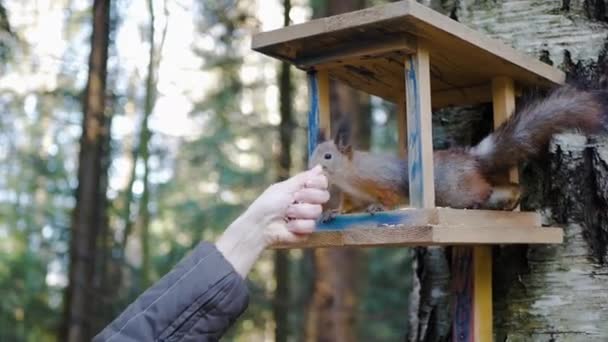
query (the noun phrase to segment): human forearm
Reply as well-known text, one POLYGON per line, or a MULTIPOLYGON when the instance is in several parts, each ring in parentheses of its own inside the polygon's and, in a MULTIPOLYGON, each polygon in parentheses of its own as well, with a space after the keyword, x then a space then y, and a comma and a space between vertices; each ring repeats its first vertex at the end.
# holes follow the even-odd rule
POLYGON ((267 246, 264 236, 260 232, 261 229, 258 222, 247 212, 236 219, 224 232, 216 242, 217 249, 223 254, 225 258, 234 268, 238 274, 245 278, 260 255, 267 246))

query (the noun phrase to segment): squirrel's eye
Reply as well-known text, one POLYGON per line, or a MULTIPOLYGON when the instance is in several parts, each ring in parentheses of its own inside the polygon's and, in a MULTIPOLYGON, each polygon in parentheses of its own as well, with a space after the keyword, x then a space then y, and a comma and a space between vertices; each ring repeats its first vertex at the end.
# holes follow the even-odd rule
POLYGON ((326 153, 324 156, 324 157, 326 160, 330 160, 332 158, 332 154, 330 153, 326 153))

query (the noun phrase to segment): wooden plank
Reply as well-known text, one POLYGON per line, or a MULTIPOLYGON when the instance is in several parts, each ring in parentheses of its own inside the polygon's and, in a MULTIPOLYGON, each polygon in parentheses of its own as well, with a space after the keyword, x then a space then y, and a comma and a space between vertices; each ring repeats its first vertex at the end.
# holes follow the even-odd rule
MULTIPOLYGON (((473 317, 474 327, 473 333, 474 341, 493 341, 493 302, 492 279, 492 248, 489 246, 475 246, 473 250, 473 295, 474 313, 473 317)), ((523 228, 521 234, 516 234, 515 232, 511 232, 510 238, 521 236, 526 236, 526 231, 531 230, 523 228)))
MULTIPOLYGON (((562 229, 539 227, 532 226, 524 227, 495 226, 491 223, 484 227, 466 227, 444 226, 436 226, 434 230, 433 242, 438 244, 449 245, 490 244, 548 244, 561 243, 563 240, 563 233, 562 229)), ((489 246, 477 246, 484 248, 489 246)))
POLYGON ((324 70, 318 70, 317 73, 318 88, 319 96, 319 117, 320 127, 326 131, 329 136, 331 133, 331 124, 330 101, 330 82, 329 75, 328 71, 324 70))
POLYGON ((397 102, 397 109, 396 113, 397 117, 398 135, 398 153, 401 158, 405 158, 407 155, 407 150, 408 146, 407 141, 407 116, 406 97, 405 92, 401 92, 401 93, 397 102))
POLYGON ((315 71, 307 72, 307 80, 309 99, 308 124, 308 143, 307 148, 308 156, 310 157, 318 143, 317 139, 318 135, 319 127, 319 98, 318 83, 317 74, 315 71))
POLYGON ((439 223, 438 218, 438 211, 435 209, 408 209, 404 210, 385 211, 372 214, 366 213, 359 213, 339 215, 329 222, 318 222, 315 231, 343 230, 361 228, 374 228, 384 226, 398 226, 396 225, 413 226, 435 224, 439 223))
POLYGON ((357 246, 363 247, 372 246, 415 246, 438 245, 515 244, 536 244, 559 243, 563 240, 563 231, 559 228, 540 228, 540 214, 532 212, 510 212, 490 210, 467 210, 444 208, 417 209, 409 208, 372 214, 362 213, 339 215, 332 221, 318 224, 316 231, 305 241, 297 244, 275 245, 270 248, 307 248, 357 246))
POLYGON ((308 155, 311 156, 318 142, 317 140, 319 128, 325 129, 326 134, 330 134, 329 92, 329 80, 327 71, 320 71, 318 72, 313 70, 307 73, 309 100, 308 123, 308 145, 307 147, 308 155))
POLYGON ((410 208, 379 212, 374 214, 364 213, 356 213, 339 215, 329 222, 317 222, 316 231, 333 230, 343 230, 361 227, 365 228, 378 227, 385 225, 398 225, 409 226, 424 225, 449 226, 458 228, 469 227, 485 227, 489 226, 518 228, 525 227, 541 227, 541 216, 535 212, 514 212, 494 210, 471 210, 433 207, 435 208, 410 208))
POLYGON ((336 65, 336 63, 346 63, 353 60, 358 60, 362 58, 369 59, 375 56, 382 56, 390 52, 398 51, 404 54, 410 54, 414 52, 415 46, 415 38, 408 38, 404 35, 403 37, 393 38, 386 40, 378 40, 366 42, 359 42, 335 45, 330 49, 308 52, 303 56, 299 57, 294 60, 294 64, 301 69, 305 69, 328 63, 332 65, 336 65))
POLYGON ((395 102, 400 93, 404 91, 403 76, 403 57, 400 64, 390 63, 382 59, 369 59, 343 62, 338 65, 318 65, 314 69, 323 70, 328 69, 332 78, 339 80, 354 88, 390 101, 395 102))
POLYGON ((492 94, 490 84, 479 85, 479 86, 460 88, 455 88, 433 92, 432 97, 432 103, 433 109, 451 106, 456 106, 469 105, 492 102, 492 94))
POLYGON ((560 70, 523 53, 518 52, 513 48, 495 39, 490 38, 431 9, 412 0, 408 0, 411 15, 413 19, 412 24, 418 32, 424 32, 428 40, 437 42, 431 52, 442 51, 448 54, 449 58, 467 64, 467 72, 475 72, 476 69, 492 77, 497 74, 504 74, 529 85, 536 85, 547 86, 553 84, 561 84, 565 82, 565 74, 560 70), (470 63, 465 63, 467 58, 470 63))
MULTIPOLYGON (((493 113, 494 123, 494 127, 495 129, 507 119, 514 112, 516 99, 515 98, 515 85, 512 78, 500 76, 502 77, 497 77, 492 80, 493 113)), ((509 180, 512 182, 517 183, 519 178, 517 168, 512 168, 509 172, 509 180)))
POLYGON ((430 76, 430 57, 427 47, 419 42, 416 54, 408 56, 405 60, 405 78, 408 150, 409 192, 410 206, 414 207, 431 208, 435 206, 432 133, 431 91, 430 76))
POLYGON ((436 74, 444 76, 446 80, 462 82, 457 87, 478 85, 480 80, 490 81, 497 74, 508 76, 522 84, 545 86, 565 83, 565 74, 558 69, 520 52, 501 42, 483 35, 413 0, 406 0, 329 17, 322 18, 276 30, 255 34, 252 43, 253 49, 271 56, 292 62, 311 51, 329 50, 338 45, 360 41, 383 41, 409 34, 417 38, 425 38, 429 43, 429 49, 434 58, 433 63, 436 74))
MULTIPOLYGON (((359 228, 339 230, 327 230, 314 232, 307 237, 305 241, 289 244, 275 244, 269 248, 274 249, 324 248, 329 247, 374 247, 427 246, 433 245, 444 246, 463 246, 493 244, 549 244, 560 243, 563 239, 563 232, 561 228, 541 227, 522 227, 518 228, 504 227, 493 227, 490 223, 488 227, 461 227, 422 225, 367 228, 359 228)), ((454 250, 467 251, 471 252, 475 249, 468 247, 454 247, 454 250)), ((469 262, 473 259, 471 254, 471 260, 461 260, 455 257, 453 262, 469 262)), ((460 271, 454 271, 455 280, 459 278, 460 271)), ((467 309, 465 304, 464 308, 455 307, 458 309, 467 309)))
POLYGON ((516 213, 508 211, 492 210, 471 210, 444 208, 437 208, 437 224, 447 226, 482 227, 490 224, 502 227, 526 227, 535 226, 540 227, 542 223, 540 214, 533 212, 518 212, 516 213))

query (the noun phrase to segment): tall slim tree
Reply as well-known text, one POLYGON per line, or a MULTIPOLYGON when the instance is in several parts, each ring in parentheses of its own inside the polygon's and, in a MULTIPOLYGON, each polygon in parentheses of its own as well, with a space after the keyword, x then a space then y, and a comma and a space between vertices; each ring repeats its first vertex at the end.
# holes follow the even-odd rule
POLYGON ((94 296, 94 281, 98 238, 103 224, 107 224, 107 201, 106 196, 110 114, 106 112, 106 83, 109 34, 110 0, 95 0, 93 6, 93 28, 89 61, 89 70, 83 105, 84 112, 80 145, 78 179, 78 186, 76 192, 76 204, 73 214, 71 230, 69 284, 66 293, 64 323, 61 341, 79 341, 90 340, 93 333, 91 327, 94 320, 93 307, 90 301, 94 296))
MULTIPOLYGON (((291 69, 289 63, 285 62, 281 62, 280 66, 279 81, 279 100, 281 120, 279 128, 280 150, 278 165, 278 181, 281 181, 289 177, 292 160, 290 149, 292 144, 293 124, 292 92, 291 69)), ((276 288, 273 305, 273 311, 275 326, 275 342, 283 342, 287 341, 289 330, 288 312, 289 294, 289 255, 287 251, 281 250, 276 250, 274 258, 274 272, 276 284, 276 288)), ((288 26, 290 22, 291 0, 283 0, 284 14, 284 26, 288 26)))
MULTIPOLYGON (((144 173, 142 178, 143 188, 139 209, 138 221, 140 232, 142 251, 141 285, 144 289, 150 284, 151 261, 149 241, 149 224, 150 220, 149 203, 150 192, 149 175, 149 147, 151 135, 148 122, 154 106, 156 97, 156 87, 155 76, 157 61, 157 56, 155 41, 155 17, 153 1, 148 0, 147 5, 150 18, 148 34, 149 34, 149 58, 145 89, 146 91, 144 102, 144 112, 142 118, 139 153, 144 167, 144 173)), ((166 34, 166 26, 164 31, 166 34)))

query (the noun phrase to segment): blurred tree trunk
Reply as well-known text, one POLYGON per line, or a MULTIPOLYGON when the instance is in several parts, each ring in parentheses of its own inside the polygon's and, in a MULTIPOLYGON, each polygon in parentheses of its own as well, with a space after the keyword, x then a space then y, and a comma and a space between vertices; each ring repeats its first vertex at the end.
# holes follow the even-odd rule
POLYGON ((93 334, 92 325, 95 319, 90 299, 94 298, 97 245, 99 235, 103 224, 107 224, 106 200, 107 179, 109 120, 109 114, 105 112, 105 93, 108 49, 110 1, 95 0, 93 6, 93 29, 89 62, 89 72, 84 101, 84 113, 79 157, 78 186, 76 193, 76 206, 73 212, 70 251, 69 285, 66 290, 65 313, 61 337, 61 341, 81 341, 90 340, 93 334))
MULTIPOLYGON (((587 138, 574 134, 566 134, 556 137, 544 159, 524 163, 520 171, 524 194, 521 210, 538 210, 544 215, 544 222, 565 227, 565 241, 563 245, 518 247, 508 246, 494 249, 494 320, 496 341, 604 341, 608 339, 608 330, 605 323, 608 318, 608 301, 605 296, 597 296, 608 289, 608 271, 605 266, 608 238, 607 195, 608 173, 608 143, 605 138, 587 138)), ((576 78, 593 87, 601 86, 605 88, 608 77, 608 66, 606 59, 608 28, 604 1, 557 2, 545 0, 504 1, 463 1, 443 2, 427 0, 424 4, 469 26, 548 63, 552 63, 567 71, 570 79, 576 78)), ((476 142, 491 128, 491 107, 481 106, 474 108, 455 108, 434 113, 434 148, 444 148, 454 143, 468 145, 476 142)), ((409 339, 413 341, 450 341, 449 331, 441 337, 436 334, 451 324, 451 317, 444 305, 437 305, 431 296, 438 283, 430 282, 424 283, 423 276, 439 275, 446 270, 446 256, 426 260, 422 254, 418 261, 417 275, 422 287, 414 294, 430 305, 431 313, 419 304, 415 319, 427 322, 425 332, 409 339)))
MULTIPOLYGON (((278 168, 278 182, 289 178, 292 159, 290 150, 292 145, 293 123, 292 92, 291 69, 289 63, 285 62, 281 62, 280 66, 279 81, 279 95, 281 122, 279 127, 280 149, 278 168)), ((286 342, 289 334, 288 306, 289 302, 289 264, 288 251, 284 250, 276 250, 274 257, 274 274, 276 283, 276 287, 273 304, 273 313, 275 325, 275 342, 286 342)), ((290 22, 289 14, 291 9, 291 0, 283 0, 284 14, 284 26, 288 26, 290 22)))
POLYGON ((141 239, 142 253, 141 280, 140 285, 142 289, 148 288, 151 278, 150 272, 151 270, 151 265, 149 239, 149 223, 150 219, 149 204, 150 189, 149 178, 149 145, 151 134, 148 124, 150 115, 153 109, 156 95, 155 70, 156 61, 155 28, 155 16, 152 0, 148 0, 147 2, 150 19, 149 26, 149 58, 145 88, 146 90, 143 118, 142 120, 139 152, 144 169, 144 173, 142 177, 143 189, 139 209, 138 221, 141 239))
MULTIPOLYGON (((156 94, 157 70, 160 63, 160 58, 164 45, 168 28, 166 20, 162 33, 160 43, 155 43, 155 33, 156 17, 152 1, 148 0, 147 7, 150 18, 147 35, 149 40, 149 47, 147 73, 145 83, 145 95, 141 117, 139 134, 131 153, 131 166, 122 204, 123 235, 119 246, 121 261, 124 262, 125 250, 134 225, 136 223, 139 234, 142 253, 142 261, 140 277, 140 288, 144 289, 150 285, 151 269, 149 247, 149 236, 148 229, 150 217, 149 208, 149 194, 150 190, 149 177, 149 147, 151 136, 148 122, 156 101, 156 94), (134 197, 133 186, 137 178, 136 169, 140 159, 144 169, 142 178, 143 189, 138 208, 137 217, 133 221, 131 211, 134 197)), ((165 16, 167 16, 166 0, 165 3, 165 16)))
MULTIPOLYGON (((307 341, 316 341, 349 342, 357 340, 356 331, 358 304, 358 291, 359 277, 365 276, 362 272, 362 251, 356 248, 325 248, 313 250, 314 277, 312 296, 307 315, 306 337, 307 341)), ((368 97, 363 97, 361 93, 343 84, 332 81, 330 87, 330 99, 333 128, 340 115, 349 115, 353 124, 354 142, 357 148, 369 150, 371 131, 369 103, 368 97)), ((326 1, 322 7, 316 9, 315 17, 335 15, 363 8, 366 2, 360 0, 349 0, 347 1, 326 1)))

